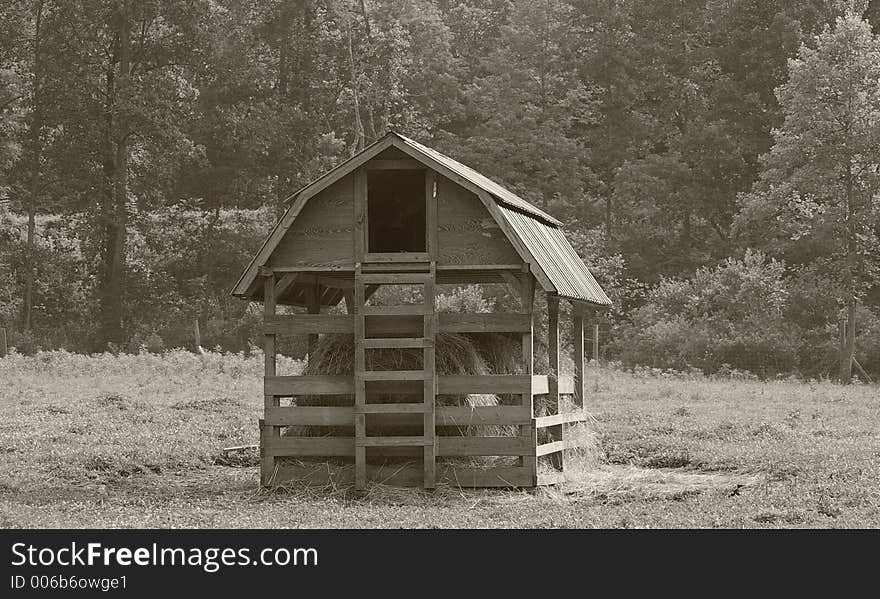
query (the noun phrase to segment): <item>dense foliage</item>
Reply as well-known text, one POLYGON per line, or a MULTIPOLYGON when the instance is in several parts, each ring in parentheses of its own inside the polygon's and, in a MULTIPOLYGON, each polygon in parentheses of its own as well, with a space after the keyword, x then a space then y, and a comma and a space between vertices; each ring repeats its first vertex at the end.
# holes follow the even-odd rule
POLYGON ((864 19, 878 20, 880 2, 844 0, 431 0, 31 0, 0 3, 0 321, 19 350, 62 347, 83 351, 192 346, 192 320, 200 319, 203 346, 248 349, 257 315, 227 294, 291 192, 389 130, 399 130, 484 172, 565 221, 568 233, 616 301, 608 357, 669 367, 744 368, 767 372, 836 373, 837 321, 843 315, 857 322, 849 347, 868 370, 880 370, 876 247, 880 84, 880 41, 864 19), (851 123, 845 135, 836 132, 834 123, 851 123))

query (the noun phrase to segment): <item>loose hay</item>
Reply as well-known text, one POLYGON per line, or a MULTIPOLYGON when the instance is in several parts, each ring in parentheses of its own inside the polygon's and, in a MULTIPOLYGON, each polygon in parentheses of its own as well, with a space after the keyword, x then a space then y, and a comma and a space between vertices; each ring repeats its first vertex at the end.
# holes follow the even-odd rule
MULTIPOLYGON (((436 336, 436 370, 438 374, 457 375, 516 374, 525 372, 518 340, 506 334, 463 334, 441 333, 436 336)), ((329 334, 321 336, 302 375, 353 375, 355 352, 353 335, 329 334)), ((599 445, 590 422, 567 426, 566 438, 578 446, 565 450, 567 471, 582 473, 594 467, 599 461, 599 445)), ((423 367, 421 349, 371 349, 366 352, 366 366, 368 370, 419 370, 423 367)), ((520 395, 463 394, 459 395, 437 395, 436 402, 438 406, 480 407, 519 404, 520 395)), ((520 427, 507 425, 471 425, 467 426, 437 426, 438 436, 518 436, 520 427)), ((419 415, 400 415, 392 426, 386 423, 380 427, 367 423, 368 435, 417 436, 423 434, 419 415)), ((520 459, 513 456, 482 456, 438 459, 438 466, 447 465, 459 468, 489 468, 517 465, 520 459)), ((286 428, 284 435, 306 437, 340 436, 349 437, 354 435, 354 426, 297 426, 286 428)), ((292 405, 307 406, 351 406, 355 403, 352 395, 336 396, 298 396, 292 405)), ((314 464, 323 470, 351 468, 350 459, 299 459, 281 458, 281 463, 314 464)), ((389 394, 371 397, 371 403, 413 403, 422 401, 421 395, 389 394)), ((375 465, 413 463, 413 456, 387 457, 370 456, 368 451, 368 463, 375 465)), ((537 415, 547 414, 546 398, 536 398, 537 415)), ((551 471, 553 467, 546 458, 539 458, 539 472, 551 471)), ((560 406, 561 411, 572 411, 574 407, 570 400, 563 399, 560 406)), ((538 443, 546 442, 548 430, 541 429, 538 443)), ((331 480, 339 477, 331 474, 331 480)))
MULTIPOLYGON (((480 375, 493 373, 471 336, 447 333, 441 333, 436 336, 435 362, 437 374, 458 375, 480 375)), ((329 334, 322 337, 303 372, 304 375, 353 375, 355 354, 353 336, 342 334, 329 334)), ((423 367, 421 349, 371 349, 366 352, 366 366, 368 370, 418 370, 423 367)), ((517 434, 516 427, 499 425, 483 425, 460 427, 437 427, 437 434, 443 436, 458 435, 513 436, 517 434)), ((498 395, 489 394, 471 394, 467 395, 438 395, 436 401, 437 406, 458 406, 475 407, 504 405, 498 395)), ((285 434, 299 436, 353 436, 353 427, 327 427, 304 426, 289 428, 285 434)), ((303 406, 334 405, 351 406, 355 403, 352 395, 338 396, 301 396, 296 399, 296 405, 303 406)), ((375 403, 401 403, 422 402, 421 396, 389 394, 372 398, 375 403)), ((390 435, 421 435, 421 426, 402 426, 382 427, 381 432, 390 435)), ((506 350, 502 346, 494 349, 494 354, 510 353, 509 343, 506 350)), ((497 369, 494 373, 503 374, 508 373, 497 369)), ((488 343, 484 340, 481 346, 485 347, 488 343)))

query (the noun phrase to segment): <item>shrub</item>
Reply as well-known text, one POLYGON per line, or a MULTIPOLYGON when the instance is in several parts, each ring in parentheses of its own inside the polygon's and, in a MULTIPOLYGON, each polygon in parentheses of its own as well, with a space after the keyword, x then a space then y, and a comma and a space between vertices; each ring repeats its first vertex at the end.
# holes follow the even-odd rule
POLYGON ((784 279, 785 268, 783 263, 767 258, 759 252, 747 251, 743 260, 729 259, 716 268, 702 268, 689 280, 665 279, 649 293, 646 304, 632 312, 630 321, 617 327, 610 349, 627 365, 649 364, 654 367, 682 369, 696 367, 710 374, 722 368, 752 371, 764 375, 790 371, 796 366, 800 331, 782 318, 789 298, 784 279))

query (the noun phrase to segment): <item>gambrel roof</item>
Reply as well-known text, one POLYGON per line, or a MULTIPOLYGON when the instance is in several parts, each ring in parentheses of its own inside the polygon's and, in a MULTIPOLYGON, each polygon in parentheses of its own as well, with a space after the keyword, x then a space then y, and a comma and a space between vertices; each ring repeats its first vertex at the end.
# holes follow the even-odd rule
POLYGON ((467 166, 396 132, 391 131, 360 152, 294 193, 289 199, 291 204, 233 289, 232 294, 241 297, 254 297, 260 267, 266 265, 272 253, 309 199, 389 148, 395 148, 475 194, 485 206, 524 262, 529 264, 532 273, 545 291, 568 299, 586 302, 600 306, 611 306, 610 300, 563 234, 560 221, 521 198, 509 190, 467 166))

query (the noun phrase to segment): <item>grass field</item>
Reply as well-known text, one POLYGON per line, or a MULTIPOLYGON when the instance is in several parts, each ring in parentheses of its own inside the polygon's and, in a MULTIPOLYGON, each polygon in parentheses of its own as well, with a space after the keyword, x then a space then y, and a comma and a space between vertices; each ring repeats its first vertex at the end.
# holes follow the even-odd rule
MULTIPOLYGON (((588 475, 557 488, 534 491, 466 491, 446 486, 432 493, 376 487, 358 498, 348 489, 302 489, 280 492, 259 491, 256 455, 247 455, 234 464, 222 452, 223 447, 256 443, 256 424, 261 408, 262 358, 173 352, 160 356, 82 356, 53 351, 29 358, 15 355, 0 360, 0 527, 719 527, 880 527, 880 389, 875 386, 841 387, 827 382, 759 381, 596 371, 590 372, 591 410, 602 446, 603 463, 588 475)), ((292 373, 298 364, 283 360, 278 371, 292 373)))

